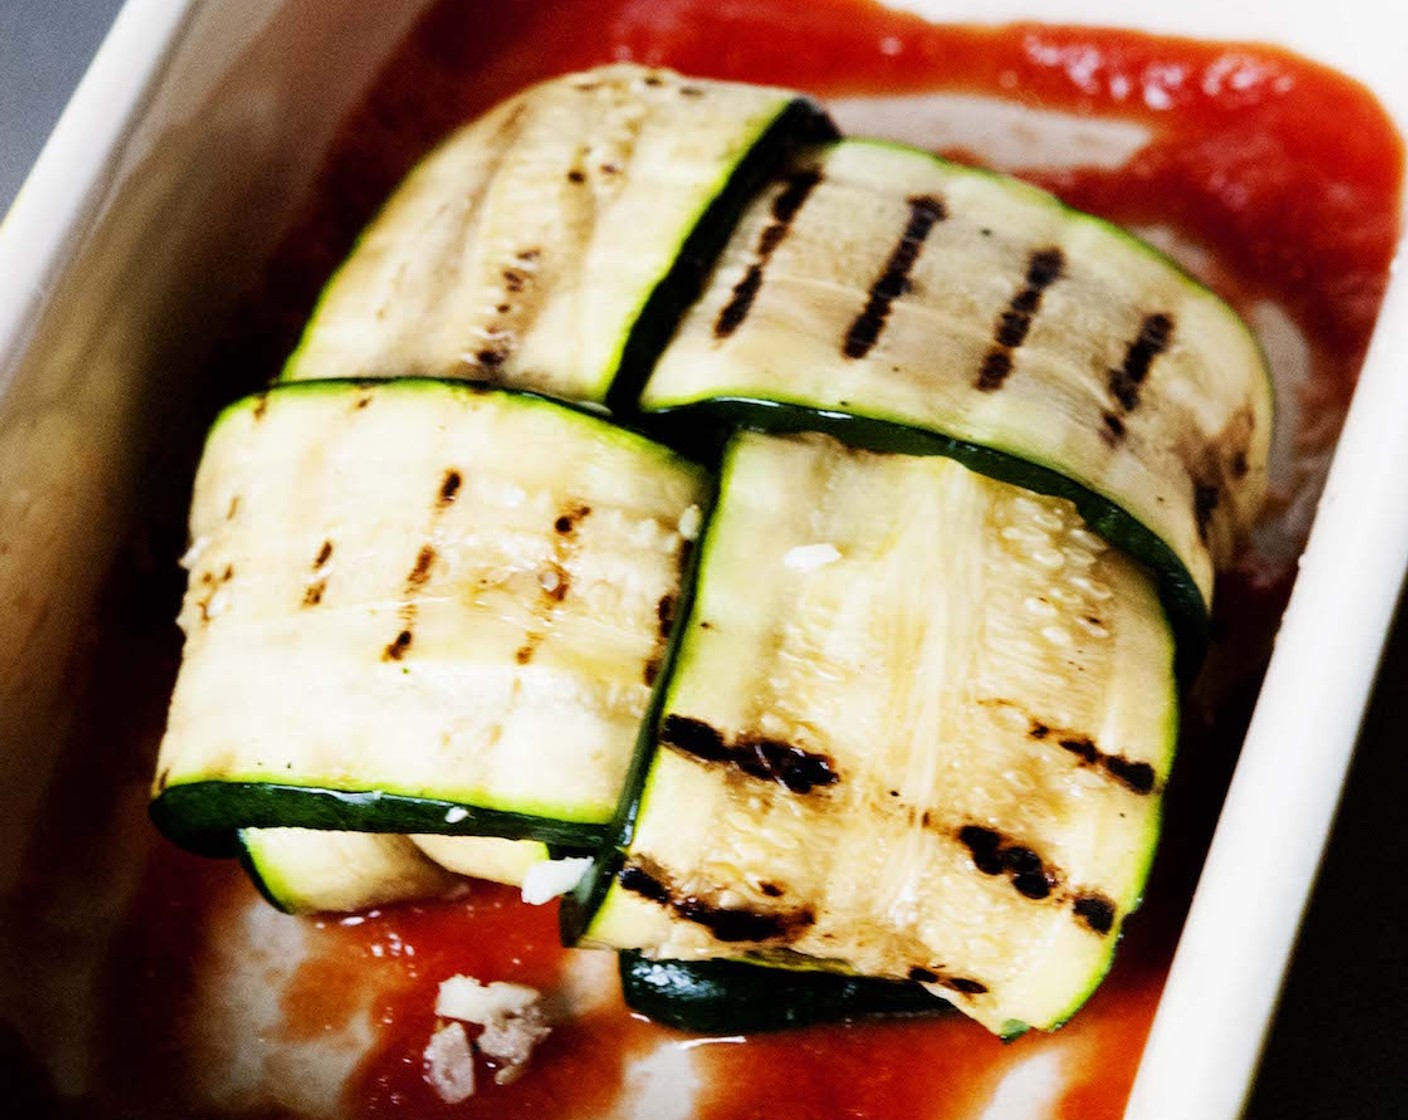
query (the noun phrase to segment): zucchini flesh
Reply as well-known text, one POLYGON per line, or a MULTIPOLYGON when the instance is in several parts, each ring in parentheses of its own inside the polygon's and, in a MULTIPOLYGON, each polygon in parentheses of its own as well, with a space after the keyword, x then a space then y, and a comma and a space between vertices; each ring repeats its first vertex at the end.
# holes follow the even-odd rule
POLYGON ((819 109, 787 90, 683 78, 669 71, 618 64, 532 86, 453 135, 409 174, 328 286, 283 374, 286 379, 407 376, 458 377, 537 390, 569 399, 603 402, 621 365, 652 360, 748 196, 762 183, 794 139, 832 134, 819 109))
POLYGON ((400 902, 447 895, 461 880, 431 860, 405 836, 283 828, 240 830, 240 859, 256 886, 273 905, 288 913, 352 912, 400 902))
POLYGON ((625 1002, 632 1010, 676 1029, 708 1034, 753 1033, 880 1016, 933 1014, 948 1011, 948 1004, 914 982, 855 977, 826 972, 770 968, 739 961, 698 961, 652 960, 638 953, 620 953, 619 970, 625 1002))
POLYGON ((404 835, 291 828, 249 829, 238 831, 240 861, 264 897, 284 912, 299 914, 360 911, 394 903, 442 897, 463 884, 462 876, 521 886, 529 867, 550 858, 547 845, 532 841, 517 841, 488 836, 404 835))
POLYGON ((957 455, 975 468, 1031 488, 1076 498, 1091 525, 1161 574, 1167 595, 1194 632, 1211 602, 1214 569, 1228 561, 1236 537, 1247 529, 1263 498, 1271 421, 1271 386, 1259 345, 1234 312, 1156 251, 1107 223, 1065 208, 1057 199, 1028 185, 893 144, 856 140, 809 149, 746 210, 699 300, 687 314, 644 388, 640 407, 651 414, 702 408, 730 421, 768 428, 829 430, 878 449, 957 455))
POLYGON ((922 981, 998 1033, 1057 1026, 1077 1009, 1108 968, 1121 923, 1138 902, 1157 839, 1162 789, 1171 764, 1177 726, 1172 637, 1149 574, 1085 528, 1071 504, 980 476, 949 459, 875 454, 845 447, 824 436, 784 437, 744 433, 727 449, 720 495, 704 544, 698 585, 663 699, 655 753, 637 800, 621 818, 620 855, 580 891, 564 927, 586 944, 641 950, 651 957, 686 959, 778 953, 861 975, 922 981))
POLYGON ((461 875, 520 887, 532 867, 551 858, 548 845, 536 841, 507 839, 487 836, 459 836, 424 834, 411 837, 417 848, 442 867, 461 875))
POLYGON ((597 840, 613 812, 653 686, 688 544, 681 531, 708 494, 705 472, 659 445, 588 414, 539 398, 446 382, 408 379, 373 383, 313 382, 280 387, 227 409, 211 434, 196 482, 191 521, 190 583, 180 619, 188 639, 158 763, 153 816, 165 831, 186 843, 237 828, 283 826, 382 832, 482 834, 579 845, 597 840))

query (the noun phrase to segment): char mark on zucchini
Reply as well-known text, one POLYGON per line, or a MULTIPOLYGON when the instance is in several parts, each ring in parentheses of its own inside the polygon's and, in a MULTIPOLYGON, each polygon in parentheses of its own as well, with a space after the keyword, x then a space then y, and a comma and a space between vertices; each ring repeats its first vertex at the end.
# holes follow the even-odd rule
POLYGON ((1072 909, 1076 917, 1095 933, 1103 935, 1108 934, 1113 927, 1115 914, 1114 904, 1105 896, 1097 892, 1088 892, 1077 896, 1074 900, 1072 909))
POLYGON ((413 631, 408 628, 400 631, 394 639, 385 647, 382 657, 382 661, 401 661, 411 646, 414 638, 413 631))
POLYGON ((959 829, 958 839, 969 851, 975 866, 983 873, 990 876, 1005 875, 1019 894, 1033 900, 1045 900, 1060 882, 1060 876, 1032 849, 1021 844, 1011 843, 997 831, 986 827, 969 824, 959 829))
POLYGON ((866 305, 847 330, 842 349, 844 356, 850 359, 864 358, 877 342, 894 302, 909 290, 909 277, 925 242, 936 224, 948 215, 941 200, 931 195, 916 195, 908 199, 909 219, 882 272, 871 286, 866 305))
POLYGON ((1044 292, 1062 276, 1065 266, 1064 254, 1059 248, 1049 247, 1032 252, 1029 259, 1023 287, 1016 292, 998 318, 994 328, 993 344, 985 355, 975 384, 977 389, 988 392, 1002 388, 1013 366, 1013 352, 1025 342, 1033 319, 1039 310, 1044 292))
POLYGON ((1061 748, 1077 758, 1084 765, 1101 770, 1136 794, 1145 795, 1155 792, 1156 774, 1153 766, 1147 762, 1132 760, 1121 754, 1114 754, 1101 750, 1090 735, 1055 728, 1039 719, 1031 718, 1027 735, 1032 739, 1043 742, 1054 742, 1061 748))
POLYGON ((539 572, 538 581, 540 592, 536 608, 537 624, 529 629, 515 656, 516 664, 525 665, 531 661, 551 627, 553 614, 568 596, 571 586, 570 568, 579 546, 576 532, 581 522, 592 512, 589 505, 578 502, 562 507, 554 520, 553 555, 539 572))
POLYGON ((447 507, 455 502, 463 482, 463 477, 458 470, 451 468, 446 471, 443 477, 436 504, 441 508, 447 507))
POLYGON ((724 943, 784 941, 814 923, 815 915, 809 909, 773 910, 753 907, 723 906, 696 893, 681 892, 669 885, 663 871, 640 860, 631 860, 618 873, 618 881, 623 889, 671 910, 681 918, 709 929, 714 938, 724 943))
POLYGON ((750 734, 739 735, 730 743, 718 729, 701 720, 670 714, 663 722, 660 734, 660 743, 678 752, 703 761, 727 764, 750 776, 780 783, 793 793, 806 794, 817 788, 834 784, 840 778, 830 757, 782 741, 750 734))
POLYGON ((1120 410, 1127 414, 1138 408, 1141 387, 1155 359, 1168 349, 1174 329, 1174 322, 1170 314, 1156 313, 1145 317, 1136 336, 1127 346, 1124 359, 1120 368, 1109 372, 1108 387, 1110 395, 1120 410))
POLYGON ((1221 491, 1218 485, 1194 479, 1194 509, 1197 528, 1200 540, 1206 545, 1208 541, 1212 516, 1220 503, 1221 491))
POLYGON ((819 172, 803 171, 788 177, 785 188, 772 200, 772 222, 763 229, 755 249, 755 259, 735 286, 728 301, 721 310, 715 322, 714 333, 716 338, 723 339, 732 335, 745 320, 762 285, 765 269, 775 251, 786 237, 792 221, 820 179, 819 172))

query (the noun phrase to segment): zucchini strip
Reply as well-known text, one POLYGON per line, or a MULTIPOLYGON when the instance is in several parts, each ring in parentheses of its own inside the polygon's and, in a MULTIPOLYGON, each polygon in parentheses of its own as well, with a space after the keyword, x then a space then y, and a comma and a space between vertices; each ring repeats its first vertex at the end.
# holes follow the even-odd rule
POLYGON ((808 149, 746 210, 706 287, 656 366, 640 398, 643 412, 664 416, 706 412, 721 423, 777 430, 823 430, 871 449, 949 455, 1005 481, 1074 500, 1092 529, 1155 570, 1186 643, 1185 665, 1195 664, 1216 568, 1225 564, 1262 503, 1271 421, 1271 391, 1265 360, 1254 338, 1232 310, 1154 249, 1026 184, 892 144, 854 140, 808 149))
POLYGON ((617 849, 563 911, 567 938, 682 960, 783 952, 859 975, 919 980, 998 1033, 1057 1026, 1078 1008, 1108 968, 1122 921, 1139 901, 1158 834, 1162 794, 1178 731, 1172 636, 1149 574, 1087 530, 1071 504, 988 479, 944 458, 872 454, 817 436, 783 438, 744 432, 728 446, 718 502, 701 552, 699 584, 665 691, 648 772, 618 820, 617 849))
POLYGON ((277 388, 228 408, 211 434, 196 483, 191 522, 190 582, 180 621, 188 640, 158 764, 153 817, 172 838, 197 846, 236 828, 285 826, 374 832, 479 834, 581 847, 599 840, 612 816, 667 643, 691 531, 710 488, 704 471, 666 449, 592 415, 530 395, 481 390, 463 383, 407 379, 383 382, 310 382, 277 388))
POLYGON ((835 134, 819 108, 787 90, 684 78, 667 70, 617 65, 555 79, 526 90, 453 135, 411 172, 329 284, 282 376, 288 380, 419 375, 462 378, 540 391, 568 399, 603 403, 619 371, 625 370, 631 397, 725 239, 740 209, 796 142, 835 134))
POLYGON ((462 880, 424 855, 407 836, 283 828, 239 830, 240 861, 262 895, 278 909, 291 914, 348 913, 395 903, 443 896, 453 891, 462 880))

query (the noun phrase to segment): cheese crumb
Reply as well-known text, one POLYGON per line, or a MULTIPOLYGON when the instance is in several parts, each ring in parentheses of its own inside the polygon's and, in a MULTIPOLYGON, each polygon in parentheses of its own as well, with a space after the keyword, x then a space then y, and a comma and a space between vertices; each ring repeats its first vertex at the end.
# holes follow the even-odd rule
POLYGON ((507 1084, 517 1079, 526 1065, 534 1048, 552 1032, 542 1006, 541 994, 531 987, 505 982, 494 982, 486 986, 474 978, 460 975, 451 977, 440 984, 435 1010, 437 1015, 482 1026, 484 1030, 476 1042, 478 1050, 499 1065, 494 1080, 499 1084, 507 1084))
POLYGON ((521 891, 522 901, 532 905, 542 905, 573 890, 593 863, 592 857, 576 857, 540 862, 533 865, 524 875, 521 891))
POLYGON ((698 537, 703 521, 702 509, 696 504, 691 504, 681 515, 678 524, 678 530, 681 537, 687 541, 694 541, 698 537))
POLYGON ((475 1073, 473 1052, 464 1026, 460 1022, 444 1023, 436 1029, 424 1051, 425 1079, 434 1089, 442 1101, 452 1104, 462 1103, 475 1093, 475 1073))
POLYGON ((787 568, 801 572, 811 572, 834 563, 841 558, 841 553, 833 543, 819 543, 794 547, 784 554, 782 561, 787 568))
POLYGON ((453 806, 446 811, 444 819, 446 823, 453 824, 460 822, 467 818, 469 814, 466 808, 459 806, 453 806))

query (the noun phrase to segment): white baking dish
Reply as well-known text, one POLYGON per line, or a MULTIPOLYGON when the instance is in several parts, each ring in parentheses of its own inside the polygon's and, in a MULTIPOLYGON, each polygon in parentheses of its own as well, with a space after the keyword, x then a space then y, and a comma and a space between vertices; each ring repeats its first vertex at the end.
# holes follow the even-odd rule
MULTIPOLYGON (((183 399, 218 325, 257 270, 304 195, 340 117, 426 0, 371 5, 290 0, 129 0, 0 231, 0 545, 0 783, 9 795, 0 827, 0 893, 12 884, 68 705, 64 678, 123 520, 145 483, 136 474, 144 446, 183 399)), ((1382 480, 1408 477, 1408 285, 1400 273, 1389 289, 1256 712, 1147 1047, 1127 1115, 1133 1120, 1232 1118, 1241 1107, 1338 797, 1408 558, 1408 503, 1382 480)), ((1246 38, 1281 43, 1364 80, 1408 131, 1408 37, 1386 30, 1380 0, 1246 6, 1194 0, 1133 15, 1121 0, 911 0, 907 7, 952 21, 1038 18, 1052 22, 1128 25, 1207 38, 1246 38)))

